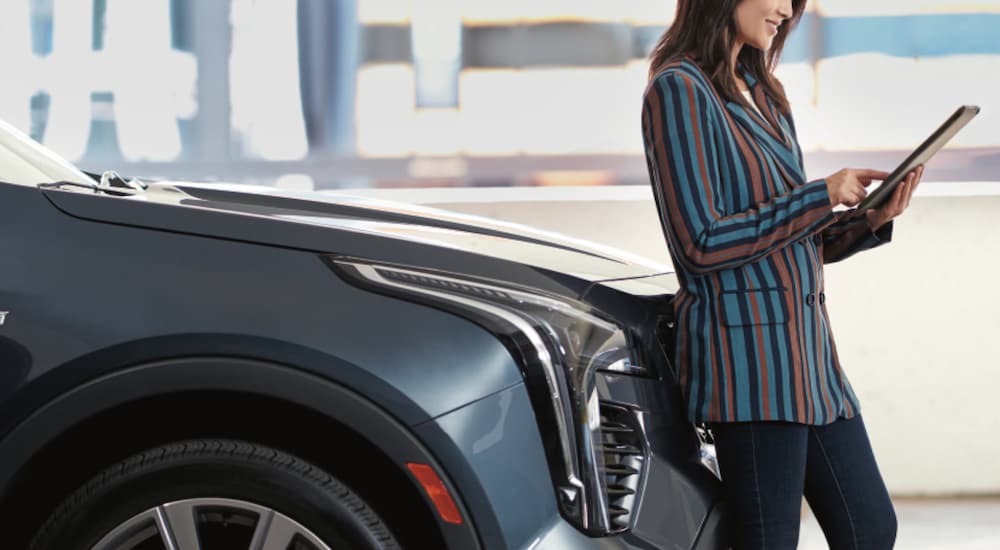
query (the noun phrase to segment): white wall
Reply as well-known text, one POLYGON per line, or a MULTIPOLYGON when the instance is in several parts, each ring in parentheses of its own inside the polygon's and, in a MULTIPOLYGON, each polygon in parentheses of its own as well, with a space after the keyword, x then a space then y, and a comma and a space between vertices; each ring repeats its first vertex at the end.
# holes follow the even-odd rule
MULTIPOLYGON (((923 182, 905 215, 896 220, 893 243, 826 267, 828 307, 843 365, 860 399, 865 421, 886 482, 894 496, 1000 493, 1000 359, 993 344, 1000 343, 1000 285, 997 280, 1000 249, 1000 184, 939 184, 923 182)), ((647 187, 606 187, 602 188, 567 188, 360 190, 351 191, 526 224, 612 245, 670 264, 650 191, 647 187)))

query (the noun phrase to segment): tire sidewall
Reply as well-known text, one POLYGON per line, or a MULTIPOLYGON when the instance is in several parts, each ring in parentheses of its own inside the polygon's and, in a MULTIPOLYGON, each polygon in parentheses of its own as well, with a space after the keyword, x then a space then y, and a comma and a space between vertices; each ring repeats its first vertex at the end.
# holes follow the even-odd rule
POLYGON ((311 531, 332 548, 383 549, 356 511, 365 504, 345 486, 314 467, 309 467, 303 472, 250 460, 245 457, 188 456, 151 465, 111 479, 71 506, 60 519, 38 536, 46 542, 32 546, 33 550, 88 550, 110 531, 136 515, 152 508, 175 501, 198 498, 223 498, 245 501, 271 509, 296 521, 311 531))

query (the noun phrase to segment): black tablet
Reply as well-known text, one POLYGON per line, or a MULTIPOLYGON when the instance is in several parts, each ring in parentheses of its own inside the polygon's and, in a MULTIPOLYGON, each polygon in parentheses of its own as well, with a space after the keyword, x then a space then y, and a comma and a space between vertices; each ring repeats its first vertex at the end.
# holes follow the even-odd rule
POLYGON ((981 111, 978 106, 966 105, 960 107, 933 133, 922 143, 874 190, 865 197, 857 207, 860 210, 879 207, 890 198, 895 187, 904 180, 907 174, 919 165, 924 164, 971 120, 981 111))

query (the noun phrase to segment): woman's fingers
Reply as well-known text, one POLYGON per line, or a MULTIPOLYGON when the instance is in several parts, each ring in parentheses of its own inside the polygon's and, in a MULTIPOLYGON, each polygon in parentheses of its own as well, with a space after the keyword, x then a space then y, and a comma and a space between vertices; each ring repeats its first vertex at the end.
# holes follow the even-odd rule
POLYGON ((858 204, 865 198, 867 194, 864 188, 858 188, 854 189, 853 198, 853 203, 849 206, 854 206, 858 204))
POLYGON ((858 177, 864 177, 872 179, 883 179, 889 176, 889 173, 884 171, 872 169, 856 169, 855 172, 858 177))
POLYGON ((887 219, 892 219, 898 216, 909 207, 910 200, 918 182, 922 171, 922 165, 908 173, 903 180, 894 191, 888 202, 884 207, 887 219))
POLYGON ((908 176, 894 189, 889 199, 881 208, 884 217, 886 221, 890 220, 898 216, 900 208, 902 204, 902 198, 906 191, 908 176))
POLYGON ((920 182, 924 171, 924 167, 925 166, 921 165, 914 171, 913 180, 910 186, 909 191, 906 197, 904 208, 908 208, 912 196, 920 182))
POLYGON ((871 169, 857 169, 855 172, 856 177, 866 186, 874 180, 883 180, 889 176, 888 172, 871 169))
MULTIPOLYGON (((900 215, 908 208, 912 196, 923 174, 925 166, 921 165, 909 172, 893 192, 888 201, 875 211, 873 215, 879 219, 880 223, 884 223, 900 215)), ((883 180, 890 176, 887 172, 869 169, 855 169, 849 170, 845 169, 843 172, 853 173, 858 184, 849 183, 842 187, 844 199, 842 203, 848 206, 854 206, 861 202, 867 194, 865 187, 873 180, 883 180)))
POLYGON ((894 215, 897 216, 904 211, 908 202, 909 196, 912 192, 912 188, 914 177, 913 173, 911 173, 900 187, 895 207, 894 215))
POLYGON ((907 183, 905 179, 896 188, 892 194, 890 199, 885 206, 886 214, 887 219, 891 219, 897 216, 902 202, 902 196, 905 192, 907 183))
POLYGON ((911 190, 910 194, 907 199, 906 204, 908 208, 910 200, 917 187, 920 183, 922 179, 922 176, 924 172, 924 165, 920 165, 917 172, 914 183, 911 190))
POLYGON ((839 203, 846 206, 851 207, 855 206, 860 202, 859 193, 854 187, 847 187, 843 189, 842 188, 839 203))
POLYGON ((907 176, 904 182, 899 187, 897 190, 897 194, 899 195, 894 214, 896 216, 902 213, 907 207, 915 185, 917 171, 911 171, 907 176))

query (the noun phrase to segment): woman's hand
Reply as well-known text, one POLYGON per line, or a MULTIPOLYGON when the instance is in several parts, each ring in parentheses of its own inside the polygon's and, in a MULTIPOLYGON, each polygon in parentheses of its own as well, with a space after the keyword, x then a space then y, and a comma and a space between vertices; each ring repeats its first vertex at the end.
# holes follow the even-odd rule
POLYGON ((835 206, 841 204, 850 207, 855 206, 863 200, 867 194, 865 188, 874 180, 883 180, 890 175, 886 172, 869 169, 849 169, 845 168, 826 178, 827 187, 831 202, 835 206))
POLYGON ((887 202, 877 209, 871 209, 865 212, 870 226, 873 231, 877 231, 884 224, 901 214, 908 206, 913 193, 920 181, 925 167, 921 165, 908 173, 903 182, 898 185, 894 191, 892 196, 887 202))

